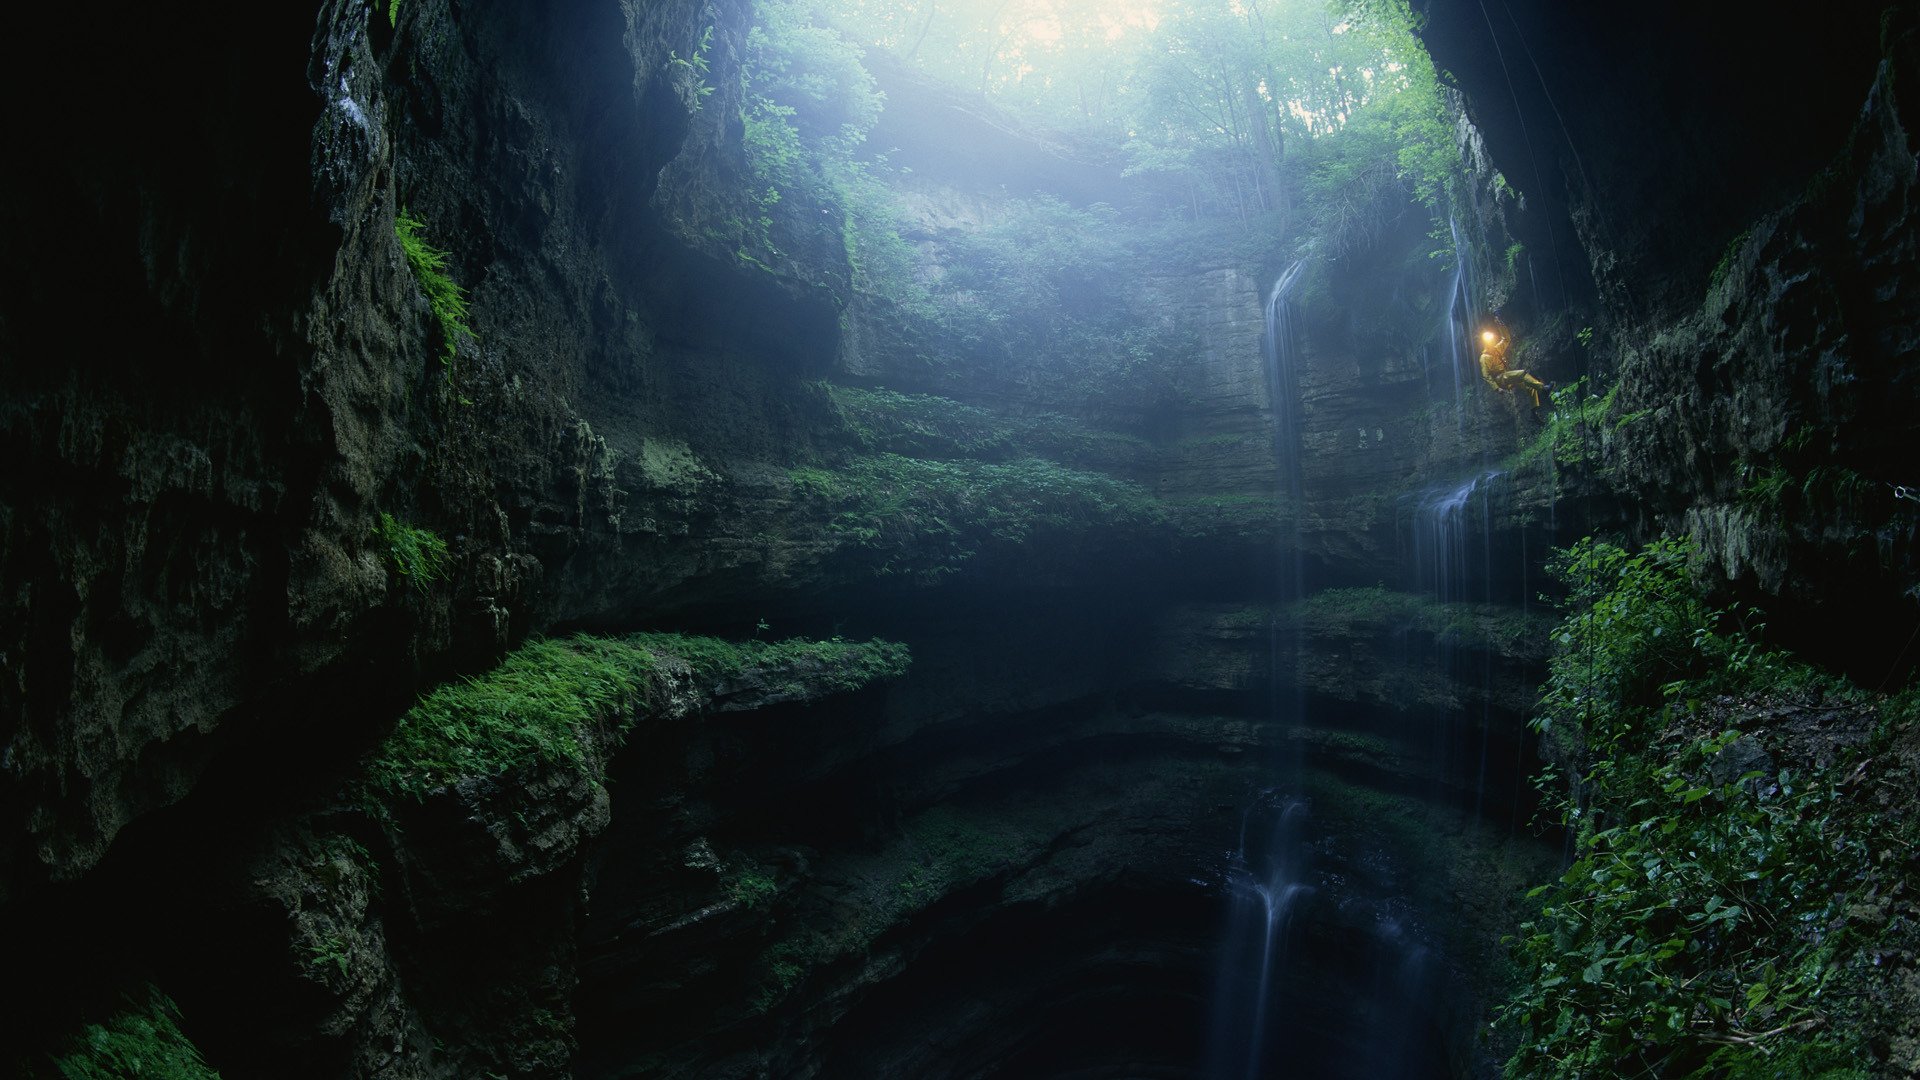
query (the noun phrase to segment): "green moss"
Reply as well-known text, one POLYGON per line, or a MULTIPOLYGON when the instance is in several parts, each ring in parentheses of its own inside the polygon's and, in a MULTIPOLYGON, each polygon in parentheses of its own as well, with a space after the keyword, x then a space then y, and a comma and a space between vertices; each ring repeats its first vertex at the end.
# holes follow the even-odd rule
POLYGON ((1357 732, 1312 728, 1296 729, 1295 737, 1318 750, 1340 757, 1371 764, 1392 765, 1400 756, 1398 747, 1387 738, 1357 732))
POLYGON ((831 534, 851 546, 880 555, 879 572, 932 580, 955 573, 988 548, 1015 549, 1042 534, 1062 540, 1157 528, 1165 523, 1164 510, 1141 487, 1110 477, 1033 458, 1010 462, 932 461, 883 454, 855 459, 826 478, 816 468, 793 471, 795 490, 821 505, 831 534))
POLYGON ((944 804, 922 812, 904 822, 901 835, 880 854, 856 859, 843 871, 848 887, 846 906, 835 918, 817 920, 815 927, 783 939, 762 954, 760 987, 751 1005, 763 1012, 781 1001, 814 970, 847 958, 860 958, 885 933, 959 889, 980 885, 1031 863, 1045 851, 1044 829, 1014 816, 1001 816, 944 804))
POLYGON ((809 685, 831 692, 848 692, 876 682, 890 680, 905 673, 911 658, 906 645, 890 641, 849 642, 837 637, 828 640, 738 641, 673 634, 641 633, 624 640, 652 654, 672 656, 689 664, 703 680, 716 681, 733 678, 751 670, 767 675, 775 688, 793 691, 809 685))
POLYGON ((1709 292, 1722 282, 1738 256, 1741 250, 1751 238, 1753 231, 1749 228, 1732 238, 1723 250, 1722 254, 1710 273, 1708 288, 1709 292))
POLYGON ((67 1052, 55 1059, 56 1069, 67 1080, 124 1080, 130 1076, 157 1080, 218 1080, 218 1073, 209 1068, 179 1027, 180 1015, 173 1001, 157 989, 149 986, 144 1002, 134 1002, 102 1024, 88 1025, 67 1052))
POLYGON ((1367 626, 1403 627, 1506 655, 1543 654, 1550 626, 1548 622, 1503 605, 1446 604, 1429 597, 1376 587, 1326 589, 1294 605, 1287 614, 1311 634, 1347 636, 1367 626))
POLYGON ((781 940, 769 948, 760 959, 761 983, 752 1003, 752 1011, 764 1013, 786 997, 805 980, 812 971, 832 962, 840 952, 826 935, 809 930, 781 940))
POLYGON ((650 487, 691 494, 716 481, 720 475, 702 462, 684 442, 655 438, 648 438, 642 441, 638 462, 641 475, 650 487))
POLYGON ((986 411, 941 397, 822 384, 825 391, 846 428, 861 449, 926 457, 1006 458, 1015 454, 1012 423, 986 411))
POLYGON ((966 458, 999 461, 1025 456, 1037 456, 1068 463, 1140 462, 1151 457, 1154 448, 1136 435, 1093 427, 1073 418, 1050 413, 1024 416, 1005 416, 939 396, 866 389, 817 383, 856 448, 863 453, 889 453, 928 459, 966 458))
POLYGON ((1230 495, 1176 498, 1168 500, 1164 505, 1176 535, 1187 541, 1241 543, 1274 543, 1295 523, 1296 508, 1290 503, 1274 497, 1230 495))
POLYGON ((392 568, 421 592, 428 590, 432 582, 447 576, 448 545, 432 531, 407 525, 383 511, 373 533, 385 545, 392 568))
POLYGON ((462 338, 478 340, 467 323, 468 303, 465 291, 445 273, 449 255, 447 251, 433 247, 421 233, 425 224, 401 207, 396 216, 395 231, 403 252, 429 302, 430 309, 441 329, 444 348, 442 363, 450 368, 456 358, 458 341, 462 338))
POLYGON ((667 634, 642 634, 620 639, 586 636, 532 642, 511 653, 499 666, 482 676, 443 685, 425 696, 404 715, 368 765, 364 780, 371 792, 383 798, 422 798, 429 790, 468 777, 498 776, 532 764, 582 761, 589 731, 600 726, 615 741, 645 712, 646 696, 665 656, 683 660, 703 679, 715 681, 757 669, 795 690, 818 687, 830 691, 845 691, 902 674, 908 662, 907 648, 897 643, 828 641, 742 642, 667 634))

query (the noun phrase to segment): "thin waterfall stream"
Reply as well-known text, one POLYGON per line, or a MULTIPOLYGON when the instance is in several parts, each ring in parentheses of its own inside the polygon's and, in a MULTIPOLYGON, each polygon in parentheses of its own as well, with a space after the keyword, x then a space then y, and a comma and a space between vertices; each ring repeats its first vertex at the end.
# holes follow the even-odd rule
MULTIPOLYGON (((1229 858, 1226 880, 1229 908, 1213 1007, 1208 1075, 1223 1080, 1258 1080, 1267 1065, 1275 986, 1285 973, 1289 934, 1298 905, 1312 894, 1307 826, 1311 808, 1305 799, 1275 786, 1257 793, 1243 813, 1236 848, 1229 858)), ((1306 264, 1301 259, 1290 264, 1277 278, 1267 298, 1262 348, 1269 389, 1279 476, 1276 495, 1294 523, 1275 552, 1275 598, 1284 605, 1304 595, 1304 572, 1298 533, 1298 508, 1303 494, 1298 373, 1301 333, 1292 298, 1306 264)), ((1278 616, 1269 625, 1271 720, 1277 725, 1297 723, 1305 709, 1298 673, 1298 636, 1281 633, 1278 616)), ((1281 781, 1298 781, 1298 763, 1283 749, 1272 774, 1281 781)))
POLYGON ((1465 412, 1462 405, 1465 388, 1474 376, 1477 363, 1472 344, 1478 320, 1474 302, 1474 285, 1465 234, 1457 219, 1449 215, 1449 227, 1455 258, 1455 264, 1447 296, 1447 305, 1443 331, 1447 344, 1451 370, 1451 396, 1458 430, 1464 430, 1465 412))

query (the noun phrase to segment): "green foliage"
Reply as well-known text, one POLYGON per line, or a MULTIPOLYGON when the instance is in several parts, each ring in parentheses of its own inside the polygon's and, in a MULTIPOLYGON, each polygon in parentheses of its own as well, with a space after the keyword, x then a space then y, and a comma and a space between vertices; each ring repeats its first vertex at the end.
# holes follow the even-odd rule
POLYGON ((398 11, 401 5, 402 0, 389 0, 387 10, 390 26, 397 27, 397 23, 398 11))
POLYGON ((1232 495, 1191 497, 1168 500, 1164 505, 1177 536, 1190 541, 1266 544, 1274 543, 1295 524, 1296 507, 1276 497, 1232 495))
POLYGON ((386 545, 389 559, 395 571, 423 593, 430 589, 432 582, 448 576, 448 545, 432 531, 406 525, 383 511, 373 534, 386 545))
POLYGON ((740 907, 751 909, 765 905, 778 895, 778 883, 772 876, 757 867, 741 866, 729 873, 723 883, 722 888, 728 898, 740 907))
MULTIPOLYGON (((1731 612, 1711 608, 1687 579, 1685 546, 1664 540, 1635 553, 1589 539, 1560 554, 1552 568, 1572 591, 1536 724, 1554 735, 1579 771, 1576 802, 1543 785, 1575 839, 1575 860, 1556 883, 1532 891, 1544 904, 1514 944, 1525 979, 1502 1016, 1519 1030, 1522 1046, 1506 1066, 1508 1077, 1665 1076, 1844 1077, 1865 1052, 1858 1027, 1863 980, 1871 978, 1870 943, 1905 875, 1884 853, 1914 848, 1915 822, 1864 793, 1865 764, 1895 729, 1883 722, 1877 744, 1841 746, 1830 763, 1773 768, 1755 738, 1719 725, 1737 702, 1784 700, 1831 709, 1875 710, 1876 699, 1762 646, 1731 612)), ((1912 718, 1909 702, 1885 705, 1884 715, 1912 718)))
POLYGON ((895 679, 906 673, 911 653, 905 644, 877 639, 866 642, 850 642, 838 637, 823 640, 739 641, 674 634, 640 633, 623 640, 656 655, 671 656, 688 664, 702 681, 716 682, 730 680, 752 670, 768 677, 776 689, 796 693, 810 687, 833 693, 853 691, 872 683, 895 679))
POLYGON ((156 988, 148 987, 144 1002, 128 1001, 126 1007, 102 1024, 89 1024, 68 1051, 55 1059, 54 1065, 65 1080, 123 1080, 132 1076, 154 1080, 218 1080, 218 1074, 206 1065, 200 1054, 179 1028, 180 1013, 173 1001, 156 988))
POLYGON ((1509 471, 1550 465, 1565 474, 1578 474, 1595 480, 1611 476, 1612 443, 1620 430, 1645 418, 1648 411, 1621 412, 1618 406, 1618 386, 1609 387, 1603 395, 1590 390, 1584 377, 1551 392, 1552 409, 1544 426, 1534 440, 1505 463, 1509 471))
POLYGON ((691 56, 683 58, 674 50, 669 51, 668 68, 680 74, 689 82, 686 88, 686 99, 694 111, 701 109, 707 99, 716 89, 705 81, 711 70, 707 57, 712 45, 714 29, 711 25, 705 28, 691 56))
POLYGON ((858 458, 829 475, 815 469, 794 470, 796 491, 830 515, 829 531, 848 544, 881 554, 881 574, 906 574, 927 582, 954 573, 989 547, 1011 553, 1041 534, 1085 540, 1165 524, 1164 510, 1143 489, 1121 480, 1036 459, 999 463, 972 461, 932 461, 882 454, 858 458))
POLYGON ((748 95, 778 107, 780 118, 825 158, 846 159, 863 141, 878 119, 884 99, 863 62, 864 50, 833 28, 816 23, 808 5, 795 0, 761 0, 755 6, 755 23, 748 34, 744 67, 748 95))
POLYGON ((478 340, 467 323, 468 303, 465 291, 445 273, 449 252, 431 246, 421 233, 425 224, 402 207, 397 213, 395 226, 397 238, 421 288, 427 297, 431 311, 441 330, 444 347, 442 363, 450 369, 456 357, 458 341, 462 338, 478 340))
POLYGON ((623 641, 582 636, 561 640, 539 640, 520 647, 486 675, 446 684, 432 691, 405 713, 366 769, 366 783, 381 796, 421 798, 427 791, 465 777, 493 777, 530 764, 580 761, 583 756, 582 734, 589 725, 606 722, 622 730, 633 722, 642 692, 653 675, 656 660, 650 652, 623 641))
POLYGON ((1480 648, 1506 655, 1542 654, 1547 628, 1525 614, 1499 605, 1447 604, 1425 596, 1375 586, 1325 589, 1296 603, 1287 615, 1311 631, 1347 635, 1365 626, 1367 635, 1380 633, 1380 628, 1409 629, 1452 641, 1461 646, 1480 648))
POLYGON ((341 979, 345 979, 348 974, 351 961, 351 943, 341 933, 333 933, 303 943, 302 948, 309 968, 324 976, 325 971, 330 968, 341 979))
POLYGON ((1753 231, 1749 228, 1731 239, 1710 273, 1709 282, 1709 291, 1719 286, 1732 266, 1739 253, 1751 237, 1753 231))
POLYGON ((1131 301, 1135 283, 1164 267, 1165 254, 1154 249, 1151 236, 1128 227, 1117 210, 1102 203, 1081 209, 1049 197, 1012 202, 1006 215, 988 226, 949 237, 942 252, 947 271, 932 292, 940 333, 978 364, 993 365, 1047 400, 1149 409, 1169 405, 1179 398, 1174 373, 1200 349, 1194 329, 1171 317, 1144 318, 1131 301))
POLYGON ((937 396, 822 385, 837 415, 860 449, 926 457, 1004 458, 1016 454, 1016 428, 1013 422, 979 408, 937 396))
POLYGON ((746 156, 754 177, 747 217, 730 219, 735 256, 747 264, 766 267, 765 258, 783 255, 775 239, 781 203, 795 195, 839 219, 851 250, 855 234, 873 229, 882 219, 875 206, 849 197, 849 188, 860 186, 865 167, 851 156, 878 118, 883 99, 862 61, 862 50, 831 28, 817 24, 808 8, 795 0, 764 0, 755 7, 755 23, 748 35, 743 65, 744 100, 741 112, 746 156))
POLYGON ((1699 676, 1707 670, 1710 658, 1703 650, 1716 617, 1696 594, 1687 575, 1688 548, 1681 541, 1663 540, 1635 552, 1588 538, 1567 549, 1556 549, 1547 566, 1550 573, 1569 586, 1568 614, 1553 636, 1557 651, 1534 724, 1543 731, 1558 725, 1585 735, 1589 752, 1602 753, 1639 734, 1649 707, 1660 702, 1659 687, 1699 676))
MULTIPOLYGON (((1881 500, 1884 486, 1854 470, 1843 466, 1825 464, 1808 467, 1803 475, 1797 476, 1784 465, 1776 463, 1764 469, 1742 466, 1747 480, 1741 491, 1741 501, 1755 511, 1771 514, 1804 514, 1830 520, 1858 519, 1881 500)), ((1784 444, 1782 449, 1791 456, 1799 456, 1784 444)))
POLYGON ((1154 447, 1138 436, 1088 426, 1075 418, 1053 413, 1004 415, 939 396, 857 388, 821 383, 819 387, 854 447, 864 453, 884 452, 922 458, 966 458, 1001 460, 1032 454, 1070 463, 1138 465, 1152 458, 1154 447))
POLYGON ((420 799, 433 789, 467 777, 494 777, 535 765, 575 763, 583 761, 591 732, 598 730, 612 744, 647 710, 646 695, 660 673, 663 656, 682 661, 709 683, 757 669, 791 689, 818 687, 827 691, 846 691, 903 673, 909 659, 906 647, 897 643, 828 641, 742 642, 668 634, 641 634, 619 639, 579 635, 563 640, 539 640, 520 647, 484 676, 448 683, 432 691, 406 712, 365 769, 365 785, 376 797, 420 799))

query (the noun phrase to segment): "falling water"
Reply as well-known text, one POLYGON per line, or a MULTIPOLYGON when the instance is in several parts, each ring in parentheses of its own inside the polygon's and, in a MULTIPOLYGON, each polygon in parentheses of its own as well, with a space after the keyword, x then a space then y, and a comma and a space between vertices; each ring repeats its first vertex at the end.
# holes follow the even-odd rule
POLYGON ((1308 804, 1269 790, 1256 799, 1243 816, 1238 847, 1228 868, 1227 887, 1231 906, 1215 1002, 1210 1075, 1218 1080, 1255 1080, 1262 1075, 1268 1033, 1275 1025, 1272 1013, 1275 982, 1284 973, 1289 931, 1295 911, 1314 891, 1305 881, 1309 851, 1306 832, 1308 804))
MULTIPOLYGON (((1492 572, 1491 493, 1504 473, 1488 469, 1458 484, 1433 488, 1417 497, 1412 523, 1412 562, 1416 588, 1441 602, 1453 604, 1491 601, 1492 572), (1476 547, 1479 566, 1473 565, 1476 547), (1469 534, 1477 523, 1478 535, 1469 534)), ((1476 763, 1456 759, 1467 717, 1451 707, 1433 726, 1436 778, 1473 775, 1473 812, 1477 818, 1483 809, 1491 734, 1490 717, 1485 715, 1492 678, 1491 654, 1481 651, 1484 670, 1474 673, 1462 670, 1462 657, 1447 634, 1436 643, 1438 667, 1457 685, 1477 680, 1483 691, 1476 763)))
POLYGON ((1297 361, 1300 349, 1299 329, 1291 295, 1300 280, 1305 261, 1296 261, 1279 276, 1272 289, 1266 305, 1263 350, 1274 418, 1276 450, 1282 472, 1282 493, 1296 500, 1302 495, 1297 361))
MULTIPOLYGON (((1226 879, 1229 909, 1214 1002, 1209 1075, 1219 1080, 1252 1080, 1262 1075, 1276 987, 1284 976, 1288 933, 1296 907, 1313 890, 1307 883, 1306 802, 1267 790, 1255 797, 1243 815, 1236 849, 1229 856, 1226 879)), ((1275 454, 1281 472, 1276 497, 1293 507, 1294 534, 1281 537, 1276 547, 1276 599, 1285 603, 1305 595, 1297 510, 1303 492, 1298 381, 1301 333, 1292 296, 1301 279, 1304 261, 1295 261, 1276 279, 1267 299, 1262 347, 1274 421, 1275 454)), ((1270 717, 1276 726, 1296 723, 1304 711, 1296 637, 1281 634, 1277 618, 1270 626, 1270 717)), ((1297 772, 1292 761, 1275 760, 1274 774, 1287 777, 1297 772)), ((1290 742, 1281 739, 1283 757, 1290 742)))
POLYGON ((1455 266, 1448 294, 1448 301, 1443 329, 1451 362, 1452 394, 1457 424, 1464 428, 1463 394, 1468 381, 1473 377, 1473 365, 1478 364, 1473 352, 1472 339, 1477 324, 1471 266, 1466 238, 1457 220, 1450 216, 1449 224, 1455 257, 1455 266))
MULTIPOLYGON (((1468 530, 1471 518, 1477 518, 1484 534, 1490 527, 1490 516, 1486 511, 1486 495, 1503 473, 1490 469, 1456 485, 1433 488, 1417 496, 1412 523, 1412 560, 1416 587, 1443 602, 1462 602, 1475 599, 1470 593, 1468 530), (1480 513, 1470 515, 1475 494, 1480 494, 1480 513)), ((1483 541, 1481 551, 1484 558, 1489 547, 1483 541)), ((1480 577, 1484 590, 1486 576, 1480 577)))

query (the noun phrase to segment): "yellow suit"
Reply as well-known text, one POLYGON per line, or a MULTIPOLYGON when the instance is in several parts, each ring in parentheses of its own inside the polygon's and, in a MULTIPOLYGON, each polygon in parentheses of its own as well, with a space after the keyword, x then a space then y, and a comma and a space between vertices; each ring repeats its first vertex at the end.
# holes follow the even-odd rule
POLYGON ((1485 341, 1485 347, 1479 359, 1483 379, 1497 390, 1512 391, 1524 386, 1529 390, 1535 409, 1541 406, 1540 391, 1547 389, 1547 384, 1522 369, 1509 369, 1507 365, 1507 355, 1510 343, 1504 336, 1485 341))

